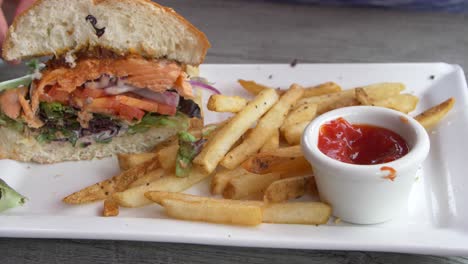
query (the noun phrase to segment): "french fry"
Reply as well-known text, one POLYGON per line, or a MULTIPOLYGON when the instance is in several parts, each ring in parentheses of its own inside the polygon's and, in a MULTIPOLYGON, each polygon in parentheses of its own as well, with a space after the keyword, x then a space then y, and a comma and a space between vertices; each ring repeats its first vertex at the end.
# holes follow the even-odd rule
POLYGON ((226 186, 230 180, 236 177, 244 175, 248 173, 248 172, 241 167, 239 167, 232 170, 224 169, 218 172, 212 177, 211 182, 210 190, 213 195, 217 195, 222 194, 226 186))
POLYGON ((145 198, 144 194, 149 191, 156 191, 179 192, 183 191, 189 188, 199 182, 207 178, 210 174, 203 172, 197 168, 193 168, 188 176, 184 177, 177 177, 173 175, 166 176, 149 183, 149 184, 142 185, 119 192, 114 193, 112 196, 119 205, 125 207, 131 207, 131 208, 144 206, 149 204, 152 202, 145 198))
POLYGON ((415 117, 416 120, 427 129, 431 129, 433 127, 443 119, 453 107, 455 103, 455 99, 453 98, 449 98, 449 99, 437 105, 426 110, 420 114, 415 117))
POLYGON ((262 90, 267 89, 272 89, 268 87, 257 83, 253 81, 248 81, 240 79, 238 81, 241 86, 246 90, 252 94, 254 95, 258 95, 262 90))
POLYGON ((365 86, 362 87, 369 96, 371 98, 374 100, 384 99, 385 98, 393 96, 397 94, 398 94, 405 89, 405 85, 403 83, 389 82, 385 82, 381 83, 377 83, 365 86))
POLYGON ((325 82, 327 83, 319 84, 320 85, 304 88, 304 92, 303 97, 305 98, 307 97, 318 96, 326 94, 334 93, 342 91, 342 88, 337 84, 333 82, 325 82))
POLYGON ((238 96, 229 96, 214 94, 216 95, 211 95, 208 102, 207 107, 210 111, 219 112, 227 112, 236 113, 240 111, 247 105, 248 101, 248 100, 242 97, 238 96))
POLYGON ((205 171, 209 173, 213 172, 218 164, 229 150, 242 135, 266 112, 278 101, 278 94, 272 89, 265 89, 259 93, 257 97, 248 104, 243 110, 238 113, 231 119, 207 142, 199 155, 195 158, 193 162, 201 166, 205 171))
POLYGON ((283 136, 290 145, 295 145, 300 144, 302 135, 305 128, 309 125, 310 121, 306 121, 304 122, 298 123, 284 128, 283 136))
POLYGON ((316 225, 323 224, 327 223, 332 211, 331 207, 329 205, 319 202, 293 202, 291 203, 276 203, 268 204, 263 207, 263 222, 269 223, 290 224, 305 224, 316 225))
POLYGON ((289 113, 282 126, 281 127, 281 131, 284 132, 284 130, 288 127, 304 122, 309 122, 313 120, 316 116, 317 112, 317 104, 303 104, 289 113))
MULTIPOLYGON (((326 112, 332 110, 343 107, 350 106, 359 105, 359 102, 356 98, 355 93, 355 89, 348 90, 344 90, 340 92, 305 98, 301 99, 296 105, 296 108, 304 104, 318 104, 317 114, 321 114, 326 112)), ((362 87, 368 95, 373 100, 379 100, 387 98, 399 94, 406 87, 400 83, 379 83, 362 87)))
POLYGON ((199 202, 170 199, 163 199, 162 204, 169 216, 177 219, 195 221, 202 221, 207 222, 240 225, 247 225, 252 226, 261 224, 262 220, 262 208, 259 206, 237 203, 233 203, 228 200, 224 202, 220 202, 208 200, 199 202))
POLYGON ((419 98, 413 95, 407 94, 400 94, 380 100, 372 101, 372 105, 374 106, 378 106, 393 109, 399 111, 403 113, 408 113, 412 111, 416 108, 419 98))
POLYGON ((245 161, 242 165, 244 169, 252 173, 259 174, 265 174, 275 172, 285 172, 289 173, 298 172, 311 172, 311 166, 304 157, 300 146, 291 146, 293 147, 280 148, 274 151, 269 152, 259 153, 251 157, 245 161))
POLYGON ((215 200, 216 199, 215 198, 193 195, 177 192, 173 192, 153 191, 149 191, 144 194, 147 199, 155 203, 162 205, 164 199, 168 199, 184 201, 199 202, 211 200, 215 200))
MULTIPOLYGON (((340 92, 342 89, 339 85, 333 82, 328 82, 317 85, 305 88, 304 87, 304 92, 303 97, 306 97, 317 96, 331 93, 340 92)), ((269 87, 257 83, 253 81, 238 80, 238 81, 244 89, 251 93, 251 94, 256 95, 261 91, 266 88, 270 88, 269 87)), ((285 92, 282 90, 276 91, 280 94, 282 94, 285 92)))
POLYGON ((331 213, 331 208, 327 204, 316 202, 302 202, 288 203, 266 204, 256 201, 245 201, 222 199, 217 199, 178 193, 158 192, 152 191, 145 194, 148 199, 160 204, 165 208, 168 215, 173 218, 185 220, 232 224, 245 225, 257 225, 262 222, 273 223, 306 224, 323 224, 327 222, 331 213))
POLYGON ((150 172, 160 167, 159 161, 156 157, 152 159, 123 172, 111 178, 87 187, 64 198, 63 202, 70 204, 82 204, 105 199, 112 196, 112 194, 116 192, 120 192, 124 190, 133 182, 139 178, 144 176, 150 172))
POLYGON ((419 100, 416 96, 408 94, 397 94, 390 97, 376 100, 370 97, 364 89, 365 88, 355 88, 355 94, 356 98, 361 105, 365 105, 378 106, 393 109, 405 113, 409 113, 415 109, 419 100))
POLYGON ((247 173, 243 175, 232 178, 228 183, 225 188, 223 192, 223 198, 235 199, 235 200, 252 198, 261 197, 268 186, 275 181, 279 180, 282 176, 278 173, 272 173, 260 175, 260 174, 247 173))
MULTIPOLYGON (((197 127, 192 127, 187 131, 195 137, 198 138, 203 136, 209 132, 215 130, 220 126, 222 126, 225 122, 225 121, 217 123, 209 124, 201 128, 197 127)), ((178 144, 178 136, 177 134, 173 136, 158 144, 152 151, 152 152, 157 153, 162 149, 166 148, 175 144, 178 144)))
POLYGON ((372 105, 372 99, 371 99, 363 88, 356 88, 355 91, 355 96, 357 100, 358 100, 361 105, 372 105))
POLYGON ((117 154, 118 161, 120 169, 123 170, 127 170, 138 165, 154 158, 157 154, 150 152, 148 153, 128 154, 117 154))
POLYGON ((291 87, 267 113, 260 120, 249 136, 238 146, 226 154, 225 158, 221 161, 221 165, 229 169, 233 169, 247 159, 251 155, 256 153, 265 143, 272 134, 281 127, 282 124, 289 111, 295 103, 303 95, 303 88, 298 85, 294 84, 291 87))
POLYGON ((128 188, 133 188, 141 185, 145 185, 158 179, 164 176, 165 171, 160 169, 156 169, 156 170, 151 171, 136 180, 129 185, 128 188))
POLYGON ((162 168, 168 172, 174 172, 176 164, 177 152, 178 154, 179 147, 178 142, 167 147, 162 149, 157 152, 157 156, 159 160, 161 167, 162 168))
POLYGON ((166 209, 169 216, 179 219, 201 221, 219 223, 237 224, 244 225, 256 225, 261 223, 262 219, 262 209, 263 203, 258 201, 241 201, 212 198, 173 192, 150 191, 145 194, 145 198, 161 205, 166 209))
MULTIPOLYGON (((169 199, 185 201, 194 202, 202 202, 207 201, 223 203, 227 201, 227 200, 209 197, 194 195, 177 192, 169 192, 153 191, 145 193, 145 197, 150 200, 161 205, 164 199, 169 199)), ((250 205, 253 205, 263 207, 264 203, 260 201, 244 200, 228 200, 230 204, 231 203, 250 205)))
POLYGON ((313 170, 311 166, 300 169, 298 169, 287 172, 280 172, 281 176, 281 180, 282 179, 297 177, 307 175, 313 175, 313 170))
POLYGON ((113 216, 117 216, 119 213, 119 207, 117 203, 111 199, 107 199, 104 201, 103 212, 103 216, 108 217, 113 216))
POLYGON ((315 193, 315 181, 313 176, 299 176, 295 177, 283 179, 271 183, 265 191, 263 200, 267 203, 275 203, 284 202, 288 200, 298 198, 302 196, 307 193, 315 193))
POLYGON ((260 152, 263 152, 272 151, 279 148, 280 138, 279 139, 280 134, 278 128, 270 137, 265 143, 260 150, 260 152))

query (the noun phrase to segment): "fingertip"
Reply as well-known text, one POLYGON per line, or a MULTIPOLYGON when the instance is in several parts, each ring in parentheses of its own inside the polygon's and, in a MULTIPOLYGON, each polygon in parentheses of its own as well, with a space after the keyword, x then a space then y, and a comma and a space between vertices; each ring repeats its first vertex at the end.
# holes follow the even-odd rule
POLYGON ((1 48, 1 44, 2 45, 8 29, 8 25, 3 12, 0 8, 0 46, 1 48))
POLYGON ((15 16, 19 15, 20 14, 31 6, 35 1, 36 0, 20 0, 18 6, 16 10, 15 16))

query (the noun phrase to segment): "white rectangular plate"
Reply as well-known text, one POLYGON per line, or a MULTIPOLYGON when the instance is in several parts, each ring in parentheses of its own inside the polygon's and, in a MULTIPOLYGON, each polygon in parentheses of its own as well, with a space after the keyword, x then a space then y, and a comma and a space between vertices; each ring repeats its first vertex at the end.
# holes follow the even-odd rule
MULTIPOLYGON (((288 65, 203 65, 200 73, 227 95, 247 95, 236 82, 239 78, 250 79, 275 87, 286 87, 295 82, 306 86, 328 81, 334 81, 347 88, 379 82, 404 82, 408 91, 420 97, 420 103, 415 113, 453 96, 457 101, 454 109, 431 134, 431 153, 424 164, 419 179, 415 184, 410 197, 406 214, 388 223, 376 225, 354 225, 334 222, 321 226, 261 224, 257 227, 244 227, 181 221, 168 219, 157 205, 136 209, 122 209, 119 217, 101 218, 102 202, 81 206, 70 206, 60 202, 63 197, 88 185, 111 176, 119 170, 115 158, 94 161, 72 162, 50 165, 25 164, 9 160, 0 161, 1 177, 30 199, 25 206, 8 211, 0 215, 0 237, 13 237, 99 239, 134 240, 259 247, 381 251, 435 254, 468 254, 468 179, 466 169, 468 144, 467 135, 468 130, 467 87, 462 68, 442 63, 422 64, 298 64, 295 68, 288 65)), ((188 191, 191 193, 208 195, 208 182, 202 182, 188 191)), ((222 120, 226 115, 206 113, 207 122, 222 120)))

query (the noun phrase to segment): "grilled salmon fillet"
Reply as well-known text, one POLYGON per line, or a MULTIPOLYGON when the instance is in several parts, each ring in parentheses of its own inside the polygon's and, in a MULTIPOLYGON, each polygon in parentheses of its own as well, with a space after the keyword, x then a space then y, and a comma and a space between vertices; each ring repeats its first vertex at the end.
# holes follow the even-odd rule
POLYGON ((192 88, 186 80, 187 76, 180 65, 176 62, 164 60, 148 60, 140 56, 132 55, 127 57, 117 58, 103 58, 99 59, 93 58, 86 58, 78 61, 75 67, 73 68, 63 66, 42 72, 42 77, 38 82, 32 92, 31 106, 34 113, 38 110, 41 95, 45 93, 46 86, 55 86, 58 91, 62 91, 67 93, 71 93, 88 81, 97 79, 104 74, 118 77, 125 78, 125 83, 136 87, 149 89, 156 92, 163 92, 172 88, 176 90, 181 96, 190 98, 193 97, 192 88))

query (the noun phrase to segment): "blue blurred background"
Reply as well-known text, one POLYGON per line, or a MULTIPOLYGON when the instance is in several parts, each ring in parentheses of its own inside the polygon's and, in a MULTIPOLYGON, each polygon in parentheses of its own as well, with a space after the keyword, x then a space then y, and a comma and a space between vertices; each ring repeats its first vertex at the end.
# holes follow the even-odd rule
POLYGON ((315 4, 338 5, 358 6, 362 6, 383 7, 388 8, 409 9, 414 10, 435 11, 458 12, 468 12, 468 0, 277 0, 275 1, 288 2, 294 2, 308 4, 315 4))

